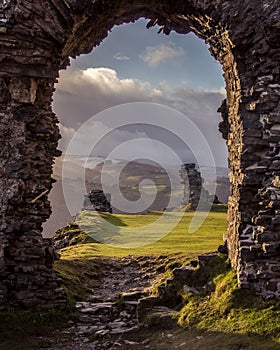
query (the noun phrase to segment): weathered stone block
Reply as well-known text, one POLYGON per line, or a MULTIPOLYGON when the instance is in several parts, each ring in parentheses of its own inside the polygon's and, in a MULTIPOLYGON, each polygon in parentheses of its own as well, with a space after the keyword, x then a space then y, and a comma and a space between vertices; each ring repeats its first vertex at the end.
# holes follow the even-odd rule
POLYGON ((192 277, 195 270, 196 269, 190 266, 185 266, 180 268, 176 268, 173 270, 173 274, 175 278, 184 281, 182 280, 186 280, 192 277))
POLYGON ((33 104, 35 102, 37 89, 37 85, 35 80, 31 78, 32 79, 26 78, 12 78, 9 86, 9 90, 11 97, 12 101, 16 103, 29 103, 33 104))
POLYGON ((35 293, 34 292, 27 289, 28 290, 23 290, 16 293, 16 299, 20 300, 21 301, 28 301, 26 300, 31 299, 35 297, 35 293))

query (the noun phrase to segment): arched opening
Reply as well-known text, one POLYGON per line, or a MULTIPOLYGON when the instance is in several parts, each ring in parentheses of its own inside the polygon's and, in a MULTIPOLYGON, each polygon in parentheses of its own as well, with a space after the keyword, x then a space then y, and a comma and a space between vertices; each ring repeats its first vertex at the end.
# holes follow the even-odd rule
MULTIPOLYGON (((240 120, 239 109, 239 105, 241 93, 240 79, 238 72, 236 59, 233 53, 234 46, 229 37, 228 31, 217 23, 207 15, 203 16, 197 14, 195 8, 189 8, 186 14, 182 15, 177 14, 180 12, 177 8, 175 15, 172 15, 172 7, 167 11, 165 16, 158 16, 158 8, 154 14, 149 5, 149 9, 143 8, 130 11, 119 16, 117 21, 103 25, 104 32, 95 43, 96 38, 90 38, 90 33, 92 33, 92 27, 82 31, 86 33, 86 37, 80 37, 79 46, 72 46, 70 37, 68 44, 71 49, 68 54, 73 57, 81 53, 86 53, 99 43, 107 34, 108 30, 114 25, 134 21, 141 17, 149 18, 150 20, 148 27, 157 24, 161 26, 161 30, 168 34, 173 30, 181 34, 187 34, 191 31, 204 40, 209 44, 211 53, 221 64, 223 68, 226 83, 227 99, 222 106, 221 110, 224 121, 220 126, 224 136, 228 141, 229 160, 231 168, 232 185, 231 190, 233 195, 230 200, 229 205, 229 216, 228 236, 230 237, 228 241, 229 249, 233 266, 238 267, 240 260, 238 243, 232 237, 239 236, 240 215, 239 202, 235 199, 240 197, 239 189, 243 176, 240 171, 240 156, 242 152, 242 142, 243 126, 240 120), (83 47, 88 45, 87 50, 83 47)), ((251 195, 256 196, 257 188, 253 194, 250 188, 251 195)), ((250 218, 257 213, 256 212, 250 213, 250 218)), ((87 27, 87 24, 83 23, 83 29, 87 27)), ((64 50, 67 50, 67 44, 64 50)))
MULTIPOLYGON (((66 152, 64 137, 69 141, 69 134, 74 137, 74 132, 93 115, 112 106, 122 103, 145 102, 162 104, 177 108, 191 118, 204 136, 212 150, 215 166, 219 167, 217 176, 218 188, 222 181, 226 182, 228 174, 225 144, 218 129, 220 116, 216 111, 224 98, 223 81, 220 68, 210 55, 205 44, 193 34, 188 36, 176 34, 166 36, 158 35, 159 27, 147 30, 148 21, 142 20, 135 23, 112 28, 112 32, 100 47, 93 50, 92 54, 71 62, 72 68, 62 72, 56 90, 53 107, 62 125, 62 146, 66 152), (131 43, 135 42, 137 37, 137 48, 130 48, 131 43), (135 63, 127 62, 134 58, 135 63), (126 45, 122 44, 121 40, 125 41, 126 45), (107 65, 103 58, 107 58, 107 65)), ((182 180, 179 173, 183 164, 196 162, 196 167, 206 167, 207 163, 197 164, 198 160, 184 142, 191 138, 191 125, 184 124, 186 139, 182 140, 172 132, 172 124, 176 124, 176 115, 169 114, 168 119, 170 131, 158 125, 152 114, 148 120, 154 124, 143 124, 145 118, 136 119, 131 116, 127 118, 127 124, 117 128, 107 135, 107 124, 106 114, 98 121, 102 124, 86 136, 80 138, 78 148, 66 161, 72 163, 71 174, 64 174, 63 181, 75 181, 71 192, 76 191, 80 167, 86 158, 89 169, 86 176, 87 194, 94 189, 103 212, 107 210, 104 198, 98 191, 105 189, 113 201, 113 213, 137 214, 155 210, 173 212, 178 207, 189 205, 190 210, 196 209, 201 193, 199 173, 191 170, 193 195, 189 202, 189 190, 186 191, 184 204, 182 180), (90 143, 90 136, 93 133, 104 135, 97 146, 93 143, 89 160, 82 139, 90 143), (136 207, 136 202, 140 197, 139 184, 144 179, 152 180, 156 186, 156 195, 153 199, 152 185, 146 184, 142 190, 145 202, 143 207, 143 198, 136 207), (162 142, 180 157, 180 162, 172 160, 166 150, 158 147, 156 142, 151 145, 151 140, 162 142), (135 141, 124 148, 113 159, 109 152, 131 139, 135 141), (117 197, 119 189, 121 193, 129 202, 125 207, 119 205, 117 197), (175 197, 169 206, 171 192, 170 179, 175 190, 172 194, 175 197), (139 137, 145 138, 144 144, 139 144, 139 137), (120 167, 124 166, 127 161, 125 166, 118 177, 120 167), (101 183, 101 172, 105 181, 101 183), (136 153, 138 158, 130 159, 136 153), (141 149, 142 159, 138 159, 141 149)), ((60 203, 64 199, 60 174, 49 198, 53 198, 52 207, 53 214, 47 223, 51 236, 57 230, 69 224, 71 216, 64 218, 60 203)), ((71 243, 60 232, 56 247, 71 243)), ((89 205, 83 199, 74 211, 75 215, 89 205)), ((194 146, 199 150, 206 153, 201 140, 197 139, 194 146)), ((87 229, 93 239, 97 240, 100 233, 87 229)), ((218 196, 227 204, 227 193, 219 192, 218 196)), ((62 165, 59 159, 60 164, 54 168, 54 176, 58 175, 62 165)), ((215 193, 207 193, 208 198, 201 199, 211 202, 215 193)), ((141 224, 150 223, 151 219, 143 217, 141 224)), ((71 198, 71 206, 78 196, 76 192, 71 198)), ((161 228, 161 238, 169 232, 161 228)), ((177 243, 178 251, 186 249, 177 243)), ((119 234, 119 230, 113 228, 114 235, 119 234)), ((212 245, 210 249, 216 249, 217 241, 212 245)), ((216 234, 222 239, 223 230, 216 234)), ((44 224, 44 233, 49 234, 44 224)), ((168 220, 173 222, 170 212, 168 220)), ((116 242, 113 237, 109 243, 116 242)), ((116 114, 115 118, 124 119, 116 114)), ((139 107, 135 104, 135 111, 139 107)))
POLYGON ((150 19, 150 27, 157 22, 167 35, 172 30, 185 35, 191 31, 208 43, 212 54, 222 65, 226 83, 227 97, 221 108, 223 120, 221 128, 227 141, 230 169, 231 191, 228 214, 228 230, 225 238, 233 268, 237 271, 240 286, 252 289, 266 297, 279 296, 279 277, 276 272, 279 267, 278 204, 277 199, 279 183, 278 145, 279 93, 278 41, 279 31, 275 7, 264 4, 247 4, 239 2, 235 4, 193 1, 166 1, 159 3, 155 1, 116 2, 98 1, 89 4, 71 1, 54 3, 49 1, 33 13, 32 8, 10 2, 3 4, 3 24, 1 31, 3 46, 1 55, 1 110, 4 140, 2 151, 4 165, 1 185, 3 202, 1 224, 3 228, 1 261, 3 266, 3 276, 9 276, 24 267, 25 280, 23 284, 5 277, 3 295, 10 295, 10 303, 15 304, 23 298, 22 291, 28 291, 29 285, 34 285, 34 291, 27 298, 27 304, 43 303, 42 299, 49 300, 48 295, 42 298, 39 286, 35 287, 37 277, 41 280, 39 269, 47 269, 43 284, 48 293, 53 294, 53 255, 51 244, 41 239, 42 223, 51 215, 47 194, 52 185, 51 175, 53 158, 61 153, 57 150, 58 133, 57 120, 51 109, 54 84, 60 70, 69 64, 69 59, 89 52, 103 40, 114 25, 132 22, 142 17, 150 19), (12 41, 21 52, 14 52, 12 41), (35 241, 38 250, 32 250, 35 241))
MULTIPOLYGON (((108 38, 89 55, 85 55, 71 62, 71 68, 62 72, 55 92, 53 107, 55 112, 60 118, 62 138, 59 148, 65 152, 68 142, 80 126, 92 116, 108 108, 122 103, 145 102, 163 104, 177 109, 191 118, 205 137, 212 151, 217 169, 217 196, 223 203, 227 203, 228 192, 226 187, 227 181, 227 169, 226 146, 218 129, 220 115, 216 112, 224 97, 223 80, 220 65, 210 56, 205 44, 193 34, 186 36, 174 33, 167 36, 158 34, 159 27, 147 30, 147 22, 143 19, 135 23, 114 27, 108 38)), ((140 118, 139 123, 123 126, 113 133, 103 137, 90 160, 92 173, 88 175, 88 192, 92 189, 102 189, 100 173, 109 153, 121 143, 142 137, 159 141, 165 144, 178 154, 182 162, 176 168, 163 150, 154 143, 154 151, 151 159, 129 164, 125 168, 120 181, 121 190, 127 198, 135 201, 139 196, 138 183, 151 175, 157 185, 161 187, 154 202, 140 211, 159 210, 167 207, 170 194, 170 187, 165 171, 161 174, 160 164, 151 165, 151 161, 163 162, 169 170, 178 174, 182 164, 198 162, 189 148, 172 133, 155 124, 143 125, 140 118)), ((58 159, 59 164, 53 168, 58 181, 52 189, 50 198, 53 210, 52 216, 43 227, 46 235, 51 234, 70 221, 70 216, 63 215, 63 206, 59 203, 63 197, 61 181, 62 160, 58 159)), ((139 143, 134 149, 128 148, 122 150, 117 159, 108 159, 113 164, 105 171, 108 179, 105 185, 113 198, 118 184, 118 169, 128 158, 128 154, 139 150, 139 143)), ((81 145, 76 152, 79 156, 70 160, 73 164, 72 172, 77 176, 78 162, 82 163, 86 156, 81 145)), ((96 133, 105 133, 104 129, 108 128, 103 121, 96 133)), ((186 123, 185 140, 191 131, 186 123)), ((197 140, 196 148, 201 149, 200 140, 197 140)), ((177 175, 177 186, 183 180, 177 175)), ((170 115, 170 123, 177 123, 170 115)), ((152 147, 146 143, 141 148, 152 147)), ((114 207, 112 212, 119 212, 118 208, 114 207)), ((142 154, 148 156, 143 148, 142 154)), ((145 193, 149 194, 149 185, 145 193)), ((178 206, 181 201, 178 195, 178 206)))

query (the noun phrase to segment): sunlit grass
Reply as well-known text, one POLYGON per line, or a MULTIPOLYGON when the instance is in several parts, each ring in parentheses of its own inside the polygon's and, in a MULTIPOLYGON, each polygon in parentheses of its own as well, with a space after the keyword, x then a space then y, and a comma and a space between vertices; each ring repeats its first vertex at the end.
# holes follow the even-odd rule
MULTIPOLYGON (((209 332, 224 333, 229 335, 238 334, 241 336, 255 335, 258 340, 262 342, 260 349, 276 349, 280 348, 280 303, 275 300, 265 301, 260 297, 247 290, 241 290, 238 286, 236 274, 231 270, 226 261, 223 269, 222 262, 222 258, 218 264, 220 270, 215 276, 211 276, 206 283, 210 283, 214 286, 212 293, 205 295, 198 295, 187 293, 183 296, 185 305, 178 314, 180 326, 189 327, 209 332)), ((208 268, 211 273, 211 265, 208 268)))
MULTIPOLYGON (((178 223, 169 233, 151 244, 146 244, 145 240, 141 241, 144 232, 153 242, 158 237, 158 233, 165 232, 166 230, 165 224, 158 221, 163 212, 152 212, 148 214, 133 215, 119 214, 109 214, 103 215, 104 220, 100 224, 100 220, 94 221, 94 214, 84 213, 82 219, 83 227, 94 239, 105 235, 109 232, 103 232, 107 229, 116 231, 112 233, 125 240, 129 238, 135 241, 141 247, 126 248, 118 247, 108 244, 90 243, 64 249, 62 252, 62 259, 70 259, 79 257, 86 258, 103 255, 108 256, 141 255, 170 254, 176 254, 180 253, 194 256, 200 253, 212 251, 216 250, 219 244, 222 244, 223 236, 226 230, 226 213, 222 212, 210 212, 201 227, 195 233, 189 233, 188 229, 194 214, 193 212, 185 212, 180 220, 180 213, 165 213, 168 217, 169 223, 173 221, 178 223)), ((203 212, 197 215, 204 215, 203 212)))

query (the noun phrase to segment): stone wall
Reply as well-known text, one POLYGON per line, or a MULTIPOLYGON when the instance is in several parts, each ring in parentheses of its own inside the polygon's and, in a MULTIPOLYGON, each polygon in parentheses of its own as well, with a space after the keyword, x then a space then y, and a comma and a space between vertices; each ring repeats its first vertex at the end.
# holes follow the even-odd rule
POLYGON ((52 270, 53 255, 41 237, 42 223, 49 217, 51 210, 47 196, 52 186, 51 176, 53 159, 61 154, 56 148, 59 137, 57 118, 51 110, 52 95, 59 71, 69 65, 69 58, 89 52, 103 40, 114 25, 130 22, 142 17, 150 18, 149 27, 157 21, 163 33, 168 34, 172 30, 185 34, 192 31, 209 44, 211 53, 222 65, 226 84, 227 96, 220 110, 223 118, 220 128, 227 140, 231 187, 228 216, 228 230, 225 238, 233 268, 237 271, 240 285, 245 288, 250 288, 266 297, 279 297, 280 291, 279 223, 280 175, 279 144, 280 138, 280 56, 279 49, 280 26, 279 21, 280 11, 279 0, 258 1, 194 0, 94 0, 6 0, 0 2, 0 152, 1 168, 0 191, 1 195, 0 220, 0 303, 5 306, 38 304, 45 305, 59 303, 59 287, 52 270))

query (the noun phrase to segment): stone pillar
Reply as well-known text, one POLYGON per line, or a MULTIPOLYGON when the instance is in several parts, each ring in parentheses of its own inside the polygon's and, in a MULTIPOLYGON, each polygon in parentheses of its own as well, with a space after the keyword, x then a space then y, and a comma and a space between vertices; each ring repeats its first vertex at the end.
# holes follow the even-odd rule
POLYGON ((243 154, 241 168, 244 173, 244 188, 239 203, 241 210, 241 219, 242 223, 239 238, 239 245, 240 263, 237 270, 241 287, 251 288, 266 298, 280 297, 280 213, 279 209, 280 191, 279 177, 280 173, 279 149, 280 141, 280 69, 276 67, 277 57, 273 67, 273 59, 262 64, 254 76, 254 80, 240 107, 244 120, 243 154))
POLYGON ((60 284, 53 271, 53 266, 55 255, 51 240, 43 239, 41 234, 42 230, 41 224, 49 217, 51 210, 47 197, 52 185, 51 177, 53 157, 61 154, 56 149, 59 135, 56 116, 51 111, 49 102, 53 91, 52 84, 45 79, 7 74, 2 70, 0 81, 1 88, 0 105, 0 142, 1 176, 0 182, 1 204, 0 238, 1 242, 0 257, 0 306, 28 306, 40 304, 44 306, 62 306, 64 302, 62 300, 60 284))
MULTIPOLYGON (((223 103, 220 109, 223 119, 220 129, 227 141, 229 152, 229 159, 231 190, 231 195, 229 199, 228 220, 228 229, 225 238, 229 252, 229 257, 233 267, 237 272, 239 283, 242 288, 250 288, 265 298, 280 297, 280 241, 278 221, 279 211, 278 207, 279 191, 279 162, 278 158, 280 139, 280 118, 279 111, 280 101, 279 68, 272 69, 273 64, 266 61, 255 70, 256 64, 253 55, 248 59, 243 58, 242 65, 247 64, 247 70, 238 72, 243 81, 239 83, 239 89, 234 93, 228 94, 226 103, 223 103), (233 101, 228 98, 234 96, 233 101), (234 112, 233 105, 237 106, 234 112)), ((232 82, 229 78, 225 69, 226 82, 232 82)), ((231 78, 233 73, 229 72, 231 78)))
POLYGON ((180 172, 180 176, 182 180, 182 182, 181 182, 184 186, 184 191, 183 206, 189 206, 191 210, 196 210, 196 209, 198 205, 201 194, 202 186, 202 179, 200 174, 195 168, 195 164, 193 163, 189 163, 191 164, 183 164, 181 167, 180 172))
POLYGON ((55 257, 52 240, 42 238, 42 223, 49 218, 51 211, 48 194, 52 186, 52 169, 53 159, 61 154, 57 147, 59 137, 58 120, 51 108, 52 96, 59 65, 57 52, 58 42, 62 39, 57 30, 52 30, 53 21, 47 20, 46 16, 51 16, 49 4, 38 1, 24 2, 8 0, 0 4, 0 160, 1 164, 0 191, 1 195, 0 222, 0 308, 15 306, 27 307, 37 305, 44 307, 61 307, 65 304, 59 279, 55 274, 53 268, 55 257))
POLYGON ((84 210, 94 210, 100 212, 107 212, 112 213, 112 208, 110 203, 111 199, 111 195, 107 193, 106 194, 101 190, 91 190, 88 195, 85 196, 84 203, 84 210))

